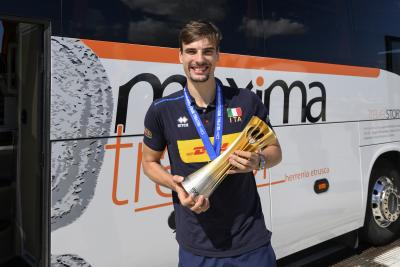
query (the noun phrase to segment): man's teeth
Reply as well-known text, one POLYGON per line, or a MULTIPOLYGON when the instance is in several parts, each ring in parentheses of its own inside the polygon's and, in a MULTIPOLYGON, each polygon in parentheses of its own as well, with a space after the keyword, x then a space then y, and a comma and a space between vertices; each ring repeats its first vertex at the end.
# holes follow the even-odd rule
POLYGON ((207 67, 205 66, 201 66, 203 67, 193 67, 194 70, 199 71, 203 71, 207 69, 207 67))

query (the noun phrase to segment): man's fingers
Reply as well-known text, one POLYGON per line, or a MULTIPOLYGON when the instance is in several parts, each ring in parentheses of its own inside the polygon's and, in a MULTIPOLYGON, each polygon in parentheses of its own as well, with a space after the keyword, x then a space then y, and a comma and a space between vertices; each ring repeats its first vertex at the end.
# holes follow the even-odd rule
POLYGON ((182 186, 177 186, 176 189, 177 194, 180 201, 183 206, 191 208, 195 203, 195 198, 193 194, 188 194, 184 189, 182 186))
POLYGON ((191 208, 192 207, 196 204, 196 202, 194 194, 189 194, 184 200, 184 206, 191 208))
POLYGON ((173 178, 174 182, 177 183, 176 190, 179 199, 182 205, 188 208, 197 213, 200 213, 206 211, 209 207, 209 201, 202 195, 201 195, 196 198, 196 197, 193 193, 189 194, 184 189, 181 184, 183 182, 184 178, 184 177, 176 175, 174 175, 173 178))
POLYGON ((235 168, 228 171, 227 174, 232 174, 249 172, 255 170, 253 169, 257 169, 259 162, 258 164, 259 159, 257 153, 239 150, 237 150, 232 154, 230 155, 229 160, 230 164, 235 168))
POLYGON ((235 156, 231 156, 231 158, 229 160, 230 164, 239 170, 244 170, 246 169, 246 165, 245 165, 238 161, 238 160, 235 156))
MULTIPOLYGON (((259 157, 257 153, 242 151, 235 151, 234 154, 231 154, 229 159, 232 166, 233 165, 236 169, 237 170, 243 172, 251 171, 252 170, 257 169, 259 162, 259 157)), ((231 174, 233 173, 229 173, 227 174, 231 174)))
POLYGON ((198 214, 199 214, 208 210, 210 206, 209 199, 201 195, 197 198, 196 203, 191 209, 194 212, 198 214))
POLYGON ((234 154, 239 156, 243 158, 249 159, 251 157, 252 153, 250 152, 240 150, 236 150, 234 153, 234 154))
POLYGON ((182 183, 184 179, 184 177, 176 175, 173 175, 173 178, 174 182, 178 183, 182 183))
POLYGON ((200 195, 197 199, 195 203, 191 209, 192 210, 196 212, 199 211, 201 211, 201 209, 203 205, 203 203, 205 199, 203 195, 200 195))
POLYGON ((235 155, 231 155, 230 158, 231 159, 244 166, 249 166, 250 162, 247 158, 243 158, 235 155))
POLYGON ((207 211, 210 207, 209 199, 207 198, 205 198, 205 202, 204 206, 203 211, 207 211))

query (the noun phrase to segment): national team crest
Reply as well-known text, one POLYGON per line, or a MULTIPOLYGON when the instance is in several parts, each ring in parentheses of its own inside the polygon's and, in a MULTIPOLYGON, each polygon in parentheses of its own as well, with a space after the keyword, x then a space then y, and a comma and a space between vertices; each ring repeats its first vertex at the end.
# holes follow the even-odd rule
POLYGON ((242 114, 242 109, 239 107, 235 107, 237 108, 227 108, 227 113, 230 123, 235 122, 239 122, 243 120, 241 118, 242 114))

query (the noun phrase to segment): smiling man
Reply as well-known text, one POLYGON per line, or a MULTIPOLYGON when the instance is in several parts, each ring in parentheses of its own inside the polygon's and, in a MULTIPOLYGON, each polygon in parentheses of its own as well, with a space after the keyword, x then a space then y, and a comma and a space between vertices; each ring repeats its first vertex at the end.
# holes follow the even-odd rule
POLYGON ((153 102, 146 115, 144 140, 143 167, 145 174, 156 183, 170 188, 173 192, 176 226, 176 238, 179 244, 179 267, 214 266, 260 267, 276 265, 275 255, 270 244, 271 233, 266 228, 254 177, 253 170, 276 165, 281 161, 281 150, 278 142, 256 153, 236 151, 231 155, 229 161, 234 167, 209 199, 201 195, 197 197, 185 191, 181 184, 184 178, 217 157, 221 151, 231 144, 253 116, 257 116, 269 124, 266 108, 255 94, 249 90, 229 88, 217 82, 214 76, 215 67, 219 59, 219 44, 222 38, 220 31, 212 23, 205 21, 191 21, 181 30, 179 38, 180 43, 179 58, 187 78, 185 89, 153 102), (167 146, 171 169, 171 173, 166 172, 160 163, 163 152, 167 146), (223 141, 212 143, 214 139, 223 141))

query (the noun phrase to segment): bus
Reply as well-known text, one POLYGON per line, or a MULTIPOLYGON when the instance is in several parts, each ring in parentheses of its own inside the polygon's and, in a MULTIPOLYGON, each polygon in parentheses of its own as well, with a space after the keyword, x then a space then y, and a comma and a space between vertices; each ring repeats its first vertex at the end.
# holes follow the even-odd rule
MULTIPOLYGON (((400 4, 394 0, 368 2, 357 0, 320 1, 270 0, 228 1, 137 1, 49 0, 37 1, 15 0, 2 3, 0 9, 0 263, 15 264, 23 261, 30 266, 176 266, 178 261, 178 246, 175 239, 173 209, 170 191, 153 183, 145 176, 141 167, 145 113, 153 101, 183 88, 186 78, 178 59, 178 32, 185 23, 193 19, 206 19, 214 22, 223 32, 220 60, 215 75, 224 85, 253 91, 269 110, 269 117, 282 146, 283 160, 278 166, 256 172, 256 180, 267 226, 272 232, 272 244, 279 259, 347 233, 355 233, 356 237, 376 245, 387 244, 400 233, 400 85, 400 4)), ((203 147, 188 148, 188 156, 204 153, 203 147)), ((169 161, 166 154, 161 163, 168 171, 169 161)), ((231 123, 241 123, 240 118, 232 117, 231 123)))

